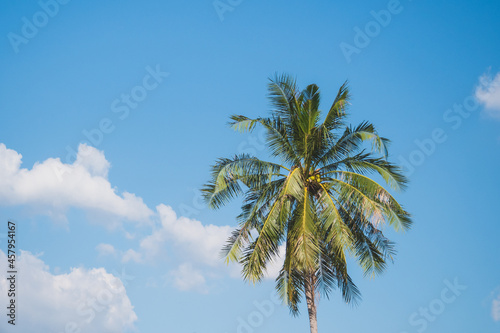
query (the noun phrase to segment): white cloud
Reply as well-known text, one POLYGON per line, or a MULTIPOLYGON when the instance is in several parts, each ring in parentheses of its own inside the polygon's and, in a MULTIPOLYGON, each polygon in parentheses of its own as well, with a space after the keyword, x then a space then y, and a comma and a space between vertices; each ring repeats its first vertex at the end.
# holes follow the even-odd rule
POLYGON ((214 267, 222 264, 224 262, 220 258, 220 249, 230 235, 232 228, 228 226, 204 225, 199 221, 185 217, 178 217, 172 208, 165 205, 161 204, 156 207, 162 225, 150 235, 143 239, 140 244, 141 250, 149 258, 154 258, 161 254, 167 241, 173 245, 176 249, 176 253, 181 254, 192 261, 214 267))
MULTIPOLYGON (((81 208, 93 212, 103 213, 115 217, 140 222, 147 221, 152 212, 144 203, 141 198, 127 192, 118 195, 107 179, 110 164, 105 158, 103 152, 84 144, 80 144, 75 162, 68 164, 62 163, 59 158, 49 158, 40 163, 36 163, 30 170, 21 167, 22 155, 13 150, 6 148, 5 144, 0 143, 0 201, 2 205, 29 205, 49 215, 56 216, 64 216, 64 212, 71 207, 81 208)), ((111 223, 117 223, 112 219, 106 219, 108 226, 112 227, 111 223)))
POLYGON ((127 240, 128 239, 130 240, 135 238, 135 234, 127 232, 125 232, 125 236, 127 240))
MULTIPOLYGON (((169 254, 169 260, 178 266, 166 274, 174 286, 181 290, 192 290, 200 292, 208 292, 205 276, 215 277, 227 274, 232 277, 240 277, 240 267, 236 264, 226 266, 220 256, 221 249, 234 229, 230 226, 203 225, 200 221, 177 215, 171 207, 163 204, 156 206, 156 214, 146 206, 141 198, 127 192, 120 194, 111 185, 107 178, 110 166, 103 152, 83 144, 80 145, 72 163, 62 163, 59 158, 49 158, 42 162, 36 164, 30 169, 22 168, 22 155, 0 143, 0 205, 26 205, 53 216, 63 216, 68 208, 75 207, 83 209, 90 214, 105 214, 111 218, 106 219, 107 226, 112 227, 124 219, 141 222, 149 221, 151 216, 157 217, 159 222, 150 235, 141 239, 139 249, 122 251, 110 244, 100 243, 95 248, 99 256, 115 256, 120 258, 123 263, 133 262, 138 263, 155 262, 169 254)), ((66 278, 76 278, 82 275, 100 272, 95 270, 87 272, 75 268, 69 275, 50 275, 46 270, 45 275, 54 280, 66 278)), ((270 264, 266 277, 275 278, 281 265, 281 260, 270 264)), ((125 238, 132 239, 137 236, 133 233, 125 232, 125 238)))
MULTIPOLYGON (((177 258, 181 264, 177 269, 171 271, 166 275, 174 278, 173 285, 181 290, 207 291, 203 274, 213 276, 228 275, 234 278, 240 278, 241 268, 239 264, 232 264, 228 267, 220 256, 220 252, 234 228, 230 226, 203 225, 200 221, 177 215, 171 207, 161 204, 156 207, 158 216, 160 220, 160 226, 149 235, 142 239, 140 243, 140 248, 138 252, 131 249, 126 252, 122 260, 124 262, 137 258, 136 262, 154 262, 167 256, 167 249, 172 252, 169 258, 177 258), (194 264, 199 270, 194 271, 194 264)), ((279 248, 279 257, 269 263, 264 279, 276 279, 283 264, 283 259, 286 247, 282 244, 279 248)))
POLYGON ((207 293, 208 289, 206 285, 206 281, 202 273, 198 270, 194 269, 190 263, 185 263, 180 265, 177 269, 173 270, 169 273, 167 277, 167 281, 169 280, 169 276, 173 278, 173 283, 176 288, 182 291, 197 291, 201 293, 207 293))
POLYGON ((500 321, 500 296, 499 294, 498 298, 493 300, 492 303, 492 317, 494 321, 500 321))
POLYGON ((278 257, 269 263, 268 262, 266 273, 264 277, 264 278, 269 279, 275 280, 278 276, 281 269, 283 267, 286 248, 284 244, 279 246, 279 248, 278 257))
POLYGON ((178 289, 183 291, 190 290, 204 293, 208 292, 205 279, 206 274, 214 277, 226 273, 232 276, 238 276, 236 265, 226 266, 220 256, 220 251, 223 245, 227 240, 233 228, 229 226, 203 225, 200 221, 177 215, 170 206, 161 204, 156 207, 160 224, 151 233, 140 241, 140 246, 138 251, 130 249, 125 252, 122 258, 122 262, 130 261, 156 263, 163 258, 168 258, 178 263, 178 267, 168 272, 165 277, 169 283, 178 289))
MULTIPOLYGON (((17 261, 18 271, 21 272, 17 276, 17 305, 16 332, 22 333, 41 332, 98 332, 127 332, 135 329, 134 324, 137 318, 123 284, 119 279, 102 268, 87 269, 81 268, 73 268, 70 273, 65 274, 53 275, 43 261, 29 252, 22 251, 17 261)), ((0 291, 1 295, 7 295, 8 284, 6 278, 0 278, 0 291)), ((4 318, 0 323, 0 332, 8 331, 7 326, 11 327, 4 318)), ((0 251, 0 262, 6 262, 5 252, 0 251)))
POLYGON ((142 262, 142 255, 134 250, 133 249, 129 249, 123 254, 122 259, 122 263, 126 263, 132 261, 138 263, 142 262))
POLYGON ((96 246, 96 250, 97 250, 99 255, 101 256, 114 255, 116 254, 116 251, 113 245, 102 243, 101 243, 96 246))
POLYGON ((482 75, 479 79, 479 84, 475 91, 475 95, 478 101, 485 106, 486 110, 485 110, 488 115, 495 118, 500 118, 500 71, 494 78, 490 73, 486 73, 482 75))

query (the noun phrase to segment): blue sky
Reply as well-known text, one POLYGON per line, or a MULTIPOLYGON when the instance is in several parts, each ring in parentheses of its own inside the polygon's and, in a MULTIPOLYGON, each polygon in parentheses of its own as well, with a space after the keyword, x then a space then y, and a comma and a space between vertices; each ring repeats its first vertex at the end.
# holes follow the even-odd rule
MULTIPOLYGON (((390 159, 405 166, 411 182, 407 191, 396 195, 414 217, 414 228, 405 234, 387 233, 397 242, 398 256, 382 276, 366 280, 354 263, 349 270, 364 295, 358 308, 345 305, 338 294, 319 302, 319 330, 326 332, 499 332, 500 324, 499 218, 496 211, 500 190, 498 167, 500 160, 500 4, 496 1, 433 1, 425 0, 329 2, 249 1, 234 0, 208 1, 24 1, 4 1, 0 19, 0 234, 7 232, 7 219, 17 221, 19 280, 17 331, 1 319, 2 332, 168 332, 204 333, 308 331, 306 308, 298 318, 290 317, 286 308, 274 302, 272 275, 257 287, 242 282, 237 267, 226 267, 216 253, 235 224, 238 201, 215 213, 204 206, 197 190, 208 180, 210 166, 217 158, 244 151, 267 157, 259 130, 250 135, 235 134, 227 126, 229 114, 264 115, 270 110, 266 96, 267 78, 279 71, 295 75, 301 87, 314 82, 322 89, 323 109, 332 101, 340 84, 349 79, 352 94, 351 121, 371 120, 382 134, 392 140, 390 159)), ((5 271, 6 238, 0 238, 0 268, 5 271)), ((0 302, 6 304, 6 280, 2 278, 0 302)))

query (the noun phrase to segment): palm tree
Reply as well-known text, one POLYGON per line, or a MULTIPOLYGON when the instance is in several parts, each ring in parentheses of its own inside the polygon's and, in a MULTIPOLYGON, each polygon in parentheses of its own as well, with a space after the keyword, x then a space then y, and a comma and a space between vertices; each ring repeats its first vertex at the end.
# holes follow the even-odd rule
POLYGON ((280 246, 285 248, 283 266, 275 282, 278 293, 293 315, 299 314, 299 302, 305 295, 310 323, 311 333, 317 333, 316 307, 320 295, 328 296, 337 287, 347 303, 359 301, 360 293, 347 271, 346 255, 350 255, 356 259, 367 275, 381 273, 394 253, 393 243, 384 236, 382 227, 388 224, 398 231, 408 229, 411 224, 410 216, 388 191, 366 174, 376 173, 394 190, 404 189, 406 182, 400 168, 387 160, 388 139, 379 136, 371 123, 363 122, 356 127, 346 126, 345 122, 349 96, 347 82, 341 86, 331 107, 323 118, 320 108, 320 90, 314 83, 299 91, 294 79, 284 74, 271 79, 268 88, 272 109, 270 117, 253 119, 240 115, 231 116, 231 128, 242 132, 251 131, 258 125, 266 130, 266 144, 274 161, 264 161, 247 154, 217 160, 212 169, 211 179, 201 190, 210 208, 218 209, 239 195, 244 196, 241 214, 237 218, 240 225, 232 234, 222 252, 227 262, 239 262, 242 266, 242 274, 245 280, 256 283, 264 277, 267 265, 278 257, 280 246), (372 144, 369 152, 365 150, 367 142, 372 144))

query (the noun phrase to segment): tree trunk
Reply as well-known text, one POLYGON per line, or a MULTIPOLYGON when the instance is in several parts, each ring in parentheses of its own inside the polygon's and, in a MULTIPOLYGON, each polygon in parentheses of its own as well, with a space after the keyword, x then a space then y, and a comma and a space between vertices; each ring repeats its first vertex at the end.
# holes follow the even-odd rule
POLYGON ((308 310, 310 325, 310 333, 318 333, 317 324, 317 311, 316 307, 315 288, 315 277, 312 273, 306 281, 305 286, 305 293, 308 310))

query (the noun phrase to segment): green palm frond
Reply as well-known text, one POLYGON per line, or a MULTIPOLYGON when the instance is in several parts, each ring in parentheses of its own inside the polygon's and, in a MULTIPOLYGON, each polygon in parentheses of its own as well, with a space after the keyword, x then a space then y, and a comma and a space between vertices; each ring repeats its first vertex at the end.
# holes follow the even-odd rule
POLYGON ((334 101, 324 120, 323 125, 328 131, 334 130, 344 125, 344 119, 347 115, 346 110, 349 103, 350 97, 348 86, 348 82, 346 80, 340 88, 334 101))
POLYGON ((241 132, 251 132, 258 125, 263 126, 266 130, 266 143, 270 151, 272 156, 281 158, 286 163, 294 165, 299 164, 300 160, 297 155, 297 152, 289 141, 289 139, 285 124, 280 117, 251 119, 241 115, 232 115, 229 124, 234 130, 241 132))
POLYGON ((262 161, 247 154, 235 155, 232 159, 223 158, 218 160, 212 168, 212 179, 201 190, 208 205, 212 208, 219 208, 227 203, 232 199, 244 193, 240 185, 243 184, 250 188, 264 184, 281 175, 281 170, 286 168, 278 164, 262 161))

